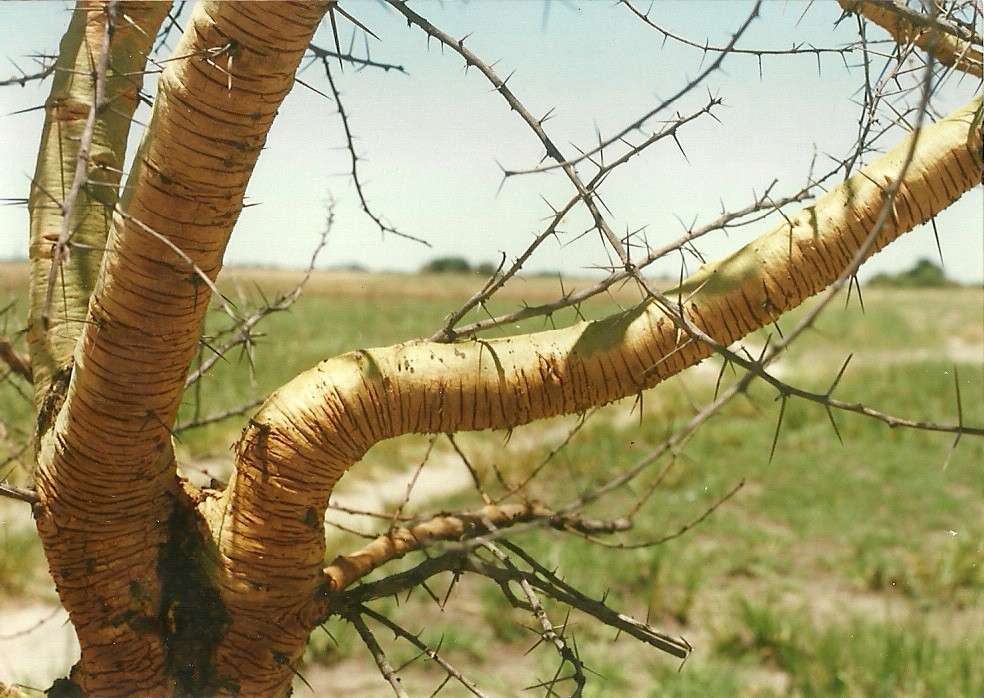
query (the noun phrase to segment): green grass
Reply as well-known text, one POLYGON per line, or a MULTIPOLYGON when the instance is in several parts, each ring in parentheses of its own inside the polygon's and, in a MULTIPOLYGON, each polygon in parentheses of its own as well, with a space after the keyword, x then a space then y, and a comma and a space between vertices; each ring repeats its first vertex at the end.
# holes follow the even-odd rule
MULTIPOLYGON (((626 551, 604 549, 554 532, 521 535, 517 541, 590 595, 608 595, 610 604, 689 638, 698 648, 681 672, 671 659, 598 627, 576 613, 571 620, 583 658, 606 679, 590 681, 588 695, 719 696, 980 696, 984 683, 984 442, 965 436, 944 469, 952 437, 889 427, 858 415, 835 414, 844 445, 839 443, 822 407, 793 399, 788 403, 774 458, 769 458, 779 406, 771 389, 755 384, 747 397, 736 399, 687 443, 666 479, 637 517, 627 542, 663 536, 692 520, 741 479, 746 486, 689 534, 660 546, 626 551)), ((798 385, 824 391, 848 353, 855 353, 836 395, 910 418, 956 422, 955 364, 966 424, 984 424, 981 290, 937 291, 865 291, 865 312, 837 302, 782 362, 783 377, 798 385)), ((406 277, 404 286, 366 286, 341 298, 315 293, 297 303, 292 312, 267 318, 255 349, 256 377, 234 353, 202 383, 201 414, 230 407, 271 390, 320 360, 360 346, 379 346, 430 334, 476 282, 406 277)), ((560 503, 638 460, 714 393, 714 367, 675 378, 647 393, 641 422, 628 401, 602 410, 534 483, 533 495, 560 503)), ((419 593, 408 604, 386 606, 414 631, 426 627, 428 639, 444 635, 448 656, 490 687, 503 680, 517 691, 556 669, 556 657, 544 646, 523 657, 536 638, 521 626, 534 621, 507 606, 496 589, 471 582, 450 597, 465 609, 458 617, 442 614, 419 593), (503 677, 501 659, 508 656, 510 668, 503 677)), ((489 484, 494 462, 511 478, 527 471, 561 440, 566 419, 517 429, 507 444, 503 433, 464 435, 459 440, 489 484)), ((181 435, 177 453, 184 463, 213 458, 227 463, 243 419, 237 418, 181 435)), ((368 472, 403 472, 423 454, 425 437, 406 437, 377 445, 342 483, 368 472)), ((309 650, 309 661, 330 667, 367 654, 344 624, 334 623, 337 647, 319 631, 309 650)), ((0 549, 0 595, 17 596, 18 570, 41 564, 19 539, 0 549)), ((8 389, 0 392, 0 410, 9 433, 29 427, 29 404, 8 389)), ((634 501, 634 493, 622 490, 590 510, 594 516, 616 515, 634 501)), ((478 498, 467 492, 431 505, 475 506, 478 498)), ((193 417, 196 397, 188 394, 181 419, 193 417)), ((213 312, 207 330, 212 333, 229 321, 213 312)), ((594 317, 615 307, 611 301, 587 309, 594 317)), ((415 654, 406 647, 393 650, 395 663, 415 654)), ((517 298, 499 301, 493 311, 516 308, 517 298)), ((643 492, 655 471, 644 473, 634 492, 643 492)), ((562 623, 566 611, 550 605, 553 622, 562 623)), ((435 580, 435 592, 442 597, 448 579, 435 580)), ((796 315, 782 320, 782 329, 793 327, 796 315)), ((765 333, 749 340, 761 347, 765 333)), ((540 329, 535 321, 518 329, 540 329)))
MULTIPOLYGON (((43 565, 43 553, 33 532, 29 530, 8 531, 5 525, 0 532, 0 601, 18 598, 34 592, 44 576, 43 565)), ((6 508, 0 512, 7 512, 6 508)))
POLYGON ((783 692, 806 697, 847 696, 887 697, 896 696, 978 696, 984 689, 984 665, 979 660, 984 654, 984 638, 978 637, 971 640, 950 637, 916 619, 895 623, 874 623, 859 617, 842 619, 835 624, 818 628, 805 611, 781 611, 767 605, 742 599, 735 603, 736 625, 716 638, 714 649, 724 657, 748 658, 779 671, 789 679, 783 692))

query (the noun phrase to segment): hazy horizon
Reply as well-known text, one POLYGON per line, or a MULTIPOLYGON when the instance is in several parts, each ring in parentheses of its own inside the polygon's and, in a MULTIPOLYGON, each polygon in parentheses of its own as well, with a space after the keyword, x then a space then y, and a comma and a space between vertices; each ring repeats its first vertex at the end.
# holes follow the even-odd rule
MULTIPOLYGON (((361 265, 371 269, 413 271, 434 257, 458 255, 475 264, 521 253, 551 211, 540 196, 556 206, 570 197, 570 183, 555 174, 510 178, 501 189, 501 166, 520 168, 535 165, 542 154, 540 143, 475 70, 463 71, 461 59, 435 45, 377 2, 351 2, 349 8, 383 40, 370 39, 373 59, 404 65, 409 74, 333 67, 355 135, 362 177, 370 204, 399 230, 431 240, 433 249, 381 233, 361 211, 350 178, 344 137, 333 103, 300 86, 288 95, 248 189, 250 206, 240 217, 226 254, 227 265, 304 266, 318 241, 329 197, 336 199, 336 222, 318 266, 361 265)), ((650 244, 661 244, 682 234, 681 221, 704 223, 718 216, 722 200, 730 210, 745 206, 775 178, 774 195, 783 196, 801 188, 816 148, 818 173, 831 168, 825 154, 845 154, 855 138, 859 108, 849 100, 858 85, 858 70, 847 71, 840 56, 820 56, 821 75, 813 55, 763 58, 761 81, 755 57, 735 55, 671 110, 689 114, 705 104, 708 90, 724 100, 716 122, 706 117, 680 128, 685 157, 669 138, 614 173, 601 190, 617 232, 645 227, 650 244)), ((557 108, 545 127, 568 156, 596 140, 595 127, 603 134, 615 132, 680 87, 699 70, 700 51, 663 39, 623 8, 606 3, 479 2, 416 3, 417 10, 455 37, 470 33, 468 45, 504 76, 517 69, 509 84, 535 115, 557 108)), ((832 27, 840 12, 834 3, 816 2, 797 25, 805 4, 770 2, 738 45, 753 48, 787 48, 792 42, 837 47, 856 37, 853 21, 832 27)), ((0 139, 8 164, 0 173, 0 197, 25 196, 41 128, 40 112, 9 114, 44 102, 50 83, 0 89, 0 139)), ((984 281, 984 200, 979 186, 936 218, 947 275, 969 284, 984 281)), ((0 9, 0 51, 29 71, 28 52, 55 50, 68 18, 64 2, 3 4, 0 9)), ((698 41, 724 42, 749 14, 750 2, 659 2, 653 7, 656 19, 698 41)), ((528 263, 530 273, 558 269, 568 274, 591 275, 609 259, 597 234, 574 240, 587 225, 581 212, 570 216, 563 244, 548 240, 528 263)), ((860 276, 910 269, 920 257, 939 262, 932 230, 924 225, 866 263, 860 276)), ((26 207, 0 208, 0 257, 26 254, 26 207)), ((729 235, 710 234, 697 245, 708 260, 728 254, 774 224, 768 220, 729 235)), ((951 80, 938 104, 942 110, 958 106, 974 92, 970 77, 951 80)), ((670 256, 652 266, 653 274, 677 275, 680 257, 670 256)), ((316 65, 302 75, 304 81, 329 91, 316 65)), ((330 25, 324 25, 316 39, 324 46, 332 45, 330 25)), ((343 21, 342 43, 347 48, 351 26, 343 21)), ((133 127, 131 153, 143 129, 133 127)), ((872 38, 884 38, 880 29, 870 28, 872 38)), ((361 36, 354 51, 364 53, 361 36)))

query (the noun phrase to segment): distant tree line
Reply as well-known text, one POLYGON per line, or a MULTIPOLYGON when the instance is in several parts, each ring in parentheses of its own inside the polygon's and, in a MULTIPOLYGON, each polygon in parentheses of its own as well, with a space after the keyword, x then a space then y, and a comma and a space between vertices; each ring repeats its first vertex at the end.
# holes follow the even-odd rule
POLYGON ((442 257, 434 258, 423 265, 420 270, 421 273, 473 273, 490 276, 497 272, 497 265, 491 262, 482 262, 473 266, 466 258, 459 256, 444 256, 442 257))
POLYGON ((881 273, 874 276, 867 282, 868 286, 895 288, 917 288, 948 287, 959 286, 957 282, 947 278, 942 267, 923 257, 914 266, 907 270, 896 273, 881 273))

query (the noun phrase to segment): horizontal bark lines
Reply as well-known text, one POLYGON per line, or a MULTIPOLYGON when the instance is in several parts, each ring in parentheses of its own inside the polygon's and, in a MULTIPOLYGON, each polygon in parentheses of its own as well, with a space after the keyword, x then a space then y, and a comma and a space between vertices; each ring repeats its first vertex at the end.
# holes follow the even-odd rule
POLYGON ((53 270, 53 244, 58 238, 67 199, 77 165, 84 126, 94 103, 96 59, 100 54, 106 27, 106 6, 104 2, 83 0, 78 3, 60 47, 51 91, 45 103, 45 119, 29 201, 31 278, 28 336, 34 370, 36 404, 39 408, 47 394, 54 375, 70 361, 85 318, 89 297, 95 284, 111 222, 111 207, 115 205, 129 131, 148 51, 159 27, 171 5, 166 2, 125 2, 126 21, 117 16, 109 48, 102 107, 95 118, 86 166, 86 180, 91 185, 82 187, 70 208, 71 254, 60 259, 60 268, 53 270), (50 274, 57 274, 50 308, 46 308, 50 274), (47 312, 47 328, 42 316, 47 312))
MULTIPOLYGON (((324 609, 317 599, 327 582, 318 564, 324 553, 322 522, 327 500, 337 479, 378 440, 410 432, 434 433, 512 427, 541 418, 580 411, 639 392, 710 355, 710 347, 690 339, 653 303, 595 322, 525 336, 444 344, 417 341, 386 348, 362 350, 324 361, 274 393, 247 428, 237 450, 237 470, 223 495, 202 505, 216 537, 225 575, 223 596, 235 620, 226 641, 230 658, 256 667, 254 690, 284 689, 292 673, 282 666, 277 682, 277 664, 290 664, 299 658, 306 635, 324 609), (265 657, 257 647, 274 647, 265 657)), ((724 260, 704 267, 668 296, 679 302, 690 322, 725 346, 770 322, 835 281, 870 234, 885 199, 885 191, 898 176, 911 146, 908 137, 890 152, 792 218, 724 260)), ((870 254, 944 208, 981 180, 980 131, 971 125, 979 99, 922 132, 914 158, 900 186, 893 211, 881 229, 870 254)))
POLYGON ((166 539, 176 486, 170 432, 211 293, 202 275, 215 279, 227 241, 240 212, 246 185, 281 101, 292 87, 295 70, 326 6, 320 3, 202 3, 196 6, 173 59, 162 73, 151 120, 128 180, 127 190, 113 217, 107 253, 74 356, 74 367, 64 405, 39 457, 37 521, 61 598, 78 632, 83 651, 81 664, 74 677, 89 694, 170 692, 173 679, 165 676, 165 659, 158 617, 162 597, 157 562, 166 539))
POLYGON ((979 48, 969 42, 933 26, 934 18, 895 0, 838 0, 843 11, 857 13, 885 29, 900 46, 912 43, 934 56, 939 62, 980 78, 984 72, 984 56, 979 48))

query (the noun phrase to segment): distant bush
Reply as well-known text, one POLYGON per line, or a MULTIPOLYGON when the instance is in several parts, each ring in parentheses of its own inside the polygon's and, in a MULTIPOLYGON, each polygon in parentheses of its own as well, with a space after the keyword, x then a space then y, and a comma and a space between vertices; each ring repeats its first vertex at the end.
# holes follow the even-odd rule
POLYGON ((447 256, 433 259, 421 267, 420 273, 473 273, 485 276, 491 276, 497 272, 498 268, 497 264, 490 262, 483 262, 473 266, 464 258, 459 256, 447 256))
POLYGON ((457 256, 450 256, 436 258, 428 262, 421 268, 421 272, 426 273, 466 273, 472 271, 471 265, 465 258, 457 256))
POLYGON ((942 268, 927 259, 920 259, 911 269, 894 274, 883 273, 876 275, 869 280, 867 285, 878 287, 907 288, 923 288, 956 286, 955 282, 947 279, 942 268))
POLYGON ((341 263, 328 267, 328 271, 365 273, 369 271, 368 267, 362 264, 355 262, 351 262, 349 263, 341 263))

